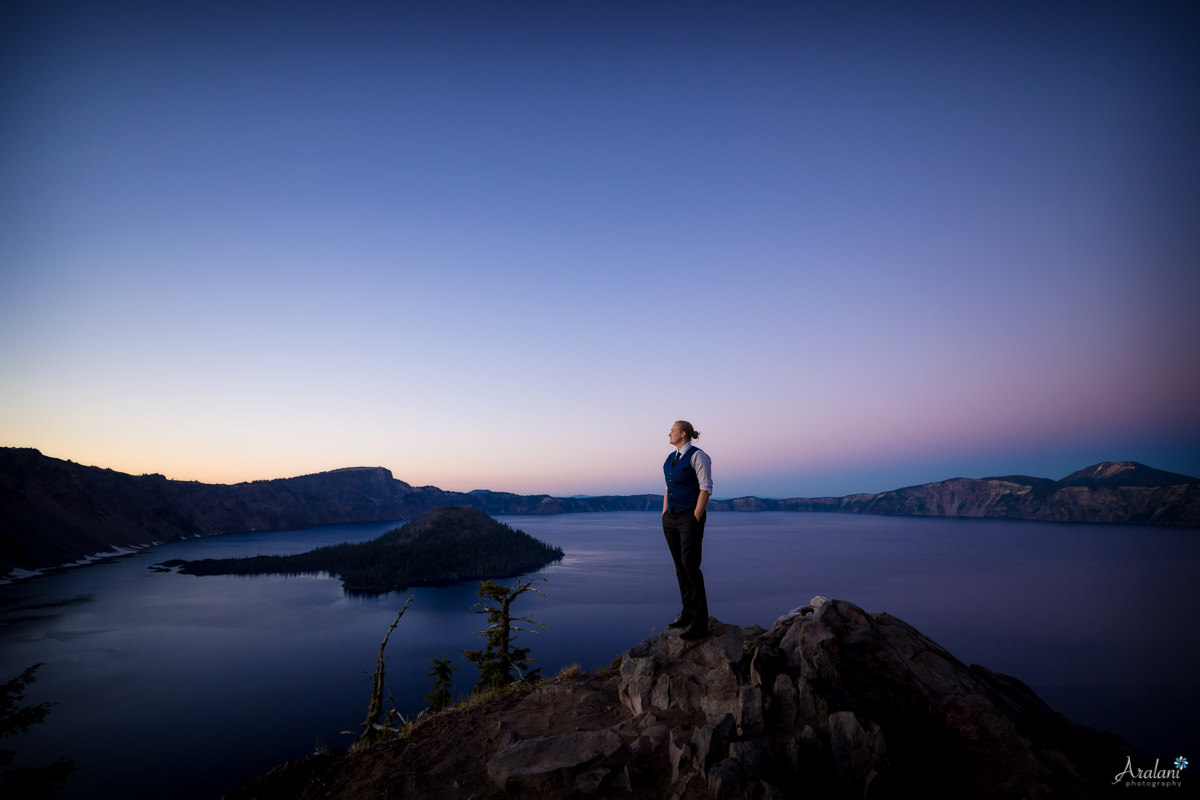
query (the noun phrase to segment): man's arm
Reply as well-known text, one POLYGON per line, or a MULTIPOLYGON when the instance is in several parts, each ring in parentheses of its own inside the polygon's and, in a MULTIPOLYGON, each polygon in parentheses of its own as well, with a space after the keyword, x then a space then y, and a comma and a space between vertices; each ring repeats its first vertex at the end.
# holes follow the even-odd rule
POLYGON ((698 522, 705 513, 707 505, 712 492, 713 484, 711 474, 711 460, 704 451, 696 450, 691 463, 696 473, 701 490, 694 511, 694 515, 698 522))
POLYGON ((668 507, 668 491, 670 491, 665 489, 663 499, 663 514, 666 514, 668 507))

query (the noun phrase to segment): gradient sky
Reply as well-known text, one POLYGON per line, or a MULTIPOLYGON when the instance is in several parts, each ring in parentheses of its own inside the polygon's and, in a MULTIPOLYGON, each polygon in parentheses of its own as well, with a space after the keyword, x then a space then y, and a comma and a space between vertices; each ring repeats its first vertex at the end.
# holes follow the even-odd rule
POLYGON ((953 477, 1021 473, 1056 478, 1100 460, 1132 460, 1200 476, 1200 4, 1193 2, 864 4, 593 2, 298 4, 274 13, 215 3, 7 3, 0 15, 0 443, 128 472, 227 483, 375 464, 416 485, 560 494, 658 492, 671 421, 691 419, 713 459, 716 497, 846 495, 953 477))

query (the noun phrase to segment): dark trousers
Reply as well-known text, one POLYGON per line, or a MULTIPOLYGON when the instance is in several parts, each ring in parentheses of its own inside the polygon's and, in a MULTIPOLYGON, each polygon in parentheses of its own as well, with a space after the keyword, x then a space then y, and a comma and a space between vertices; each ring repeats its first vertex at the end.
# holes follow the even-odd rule
POLYGON ((677 512, 667 511, 663 516, 663 530, 675 567, 682 604, 682 620, 694 624, 707 625, 709 615, 703 575, 701 568, 703 535, 706 519, 706 513, 697 521, 692 510, 677 512))

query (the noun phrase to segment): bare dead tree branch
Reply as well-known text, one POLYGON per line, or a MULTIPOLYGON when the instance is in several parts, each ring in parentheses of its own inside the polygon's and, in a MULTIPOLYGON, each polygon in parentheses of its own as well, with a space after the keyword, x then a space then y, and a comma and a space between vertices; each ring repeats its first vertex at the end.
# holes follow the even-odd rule
POLYGON ((358 738, 358 744, 369 744, 385 726, 381 721, 385 715, 383 710, 385 687, 385 650, 391 634, 394 630, 412 602, 414 597, 410 595, 383 637, 379 651, 376 667, 372 680, 372 687, 367 716, 362 726, 362 732, 358 738))

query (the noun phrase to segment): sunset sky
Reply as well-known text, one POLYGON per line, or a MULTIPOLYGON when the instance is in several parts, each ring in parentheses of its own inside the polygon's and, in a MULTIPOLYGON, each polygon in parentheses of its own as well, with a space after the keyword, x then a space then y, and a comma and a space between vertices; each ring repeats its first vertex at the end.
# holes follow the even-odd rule
POLYGON ((5 3, 0 19, 0 444, 123 471, 223 483, 297 475, 348 466, 383 466, 413 485, 568 495, 659 491, 670 422, 691 419, 713 461, 716 496, 816 496, 878 491, 945 478, 1020 473, 1056 478, 1100 460, 1127 460, 1200 476, 1200 6, 1197 2, 860 4, 592 2, 281 4, 277 13, 218 3, 5 3))

